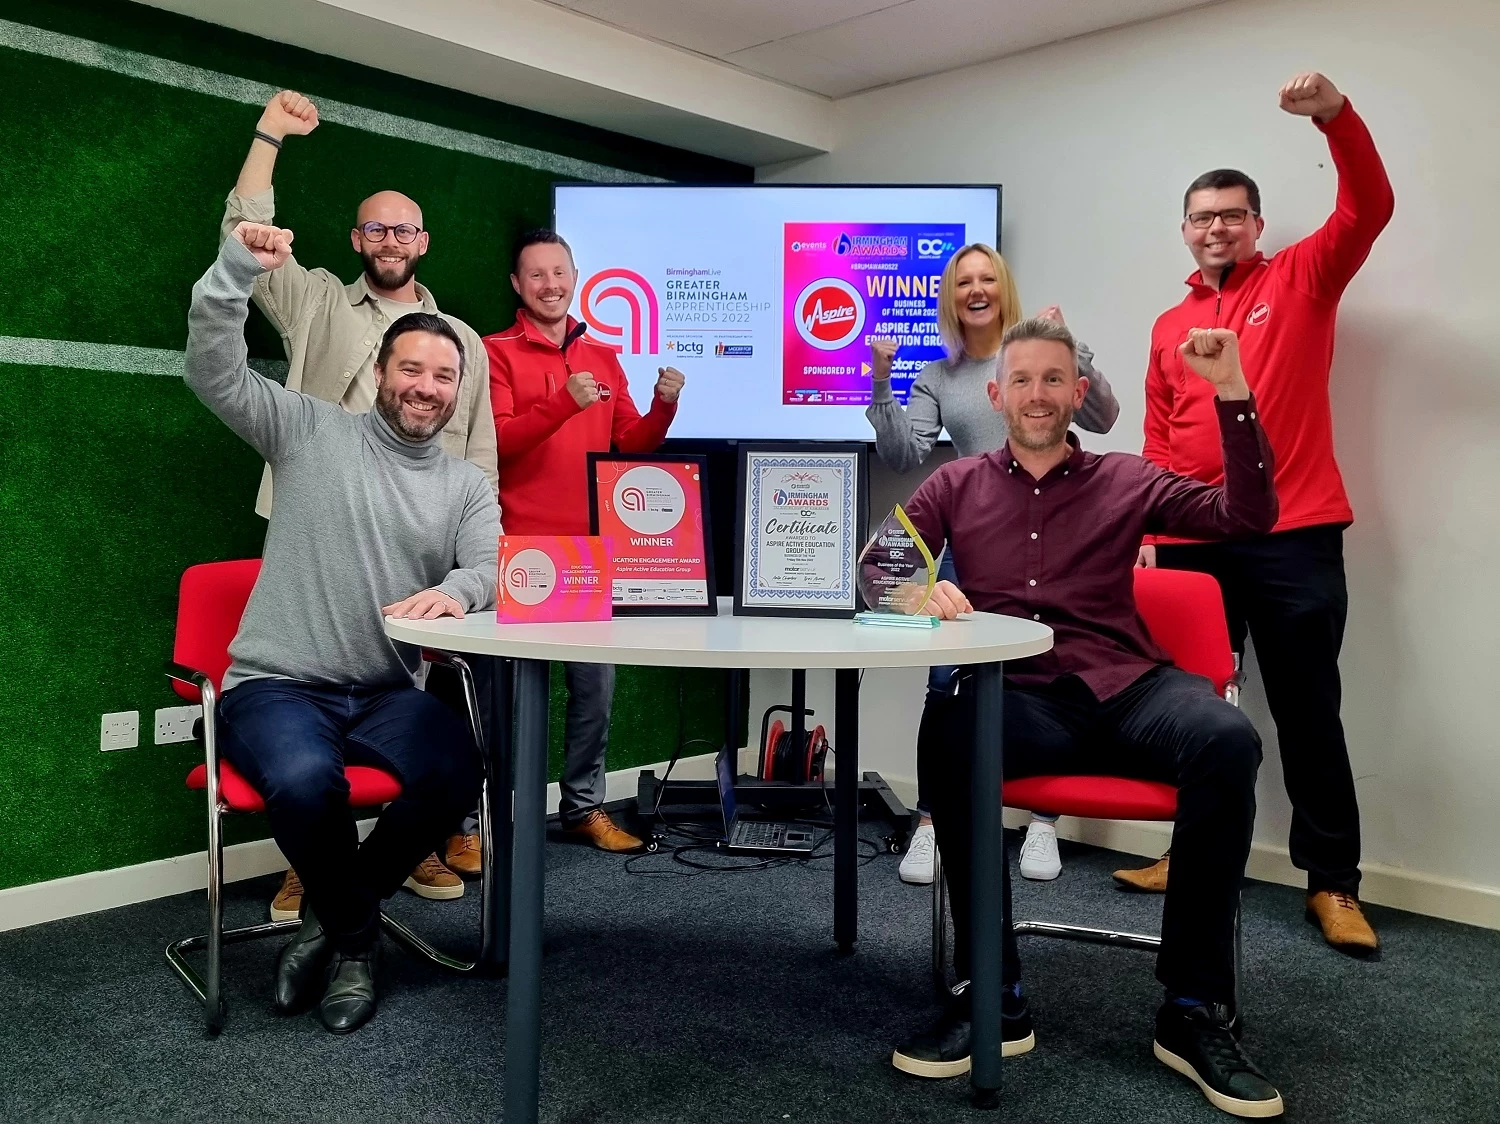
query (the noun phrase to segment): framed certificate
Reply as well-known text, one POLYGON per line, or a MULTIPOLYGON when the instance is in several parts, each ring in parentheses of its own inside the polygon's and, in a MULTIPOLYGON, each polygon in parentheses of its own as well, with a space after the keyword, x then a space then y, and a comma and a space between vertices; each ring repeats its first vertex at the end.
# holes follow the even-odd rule
POLYGON ((616 615, 697 614, 716 615, 717 605, 711 529, 704 485, 706 457, 693 455, 625 454, 588 453, 590 531, 612 545, 612 604, 616 615))
POLYGON ((735 614, 840 617, 852 618, 860 604, 855 572, 865 521, 867 450, 863 444, 749 443, 740 444, 737 496, 735 614))

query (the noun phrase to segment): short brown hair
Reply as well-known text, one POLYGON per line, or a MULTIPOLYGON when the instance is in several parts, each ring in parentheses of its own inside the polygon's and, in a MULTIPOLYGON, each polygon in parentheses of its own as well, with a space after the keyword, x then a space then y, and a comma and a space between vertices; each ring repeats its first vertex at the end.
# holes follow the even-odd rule
POLYGON ((1200 190, 1212 189, 1219 190, 1236 187, 1240 187, 1246 190, 1250 209, 1253 214, 1261 215, 1261 199, 1258 187, 1254 180, 1243 172, 1233 169, 1217 169, 1202 174, 1191 183, 1184 194, 1183 212, 1186 217, 1192 194, 1200 190))
POLYGON ((561 246, 568 254, 571 260, 573 256, 571 248, 564 238, 554 230, 546 229, 536 229, 524 233, 517 240, 513 248, 512 275, 519 276, 519 264, 524 250, 535 245, 549 244, 561 246))
POLYGON ((1053 341, 1066 345, 1073 359, 1074 370, 1077 374, 1077 344, 1075 338, 1065 324, 1045 317, 1031 317, 1017 322, 1006 331, 1002 339, 1000 357, 1000 370, 1004 370, 1004 353, 1007 347, 1014 343, 1033 340, 1053 341))

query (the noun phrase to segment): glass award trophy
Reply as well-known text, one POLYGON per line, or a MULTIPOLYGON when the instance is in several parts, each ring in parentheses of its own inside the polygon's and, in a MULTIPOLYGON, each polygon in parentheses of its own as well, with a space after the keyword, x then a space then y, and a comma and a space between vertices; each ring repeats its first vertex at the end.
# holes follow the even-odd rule
POLYGON ((921 612, 935 587, 937 566, 930 552, 901 506, 897 505, 882 522, 860 555, 857 564, 858 585, 867 610, 855 615, 856 623, 928 628, 937 627, 940 619, 921 612))

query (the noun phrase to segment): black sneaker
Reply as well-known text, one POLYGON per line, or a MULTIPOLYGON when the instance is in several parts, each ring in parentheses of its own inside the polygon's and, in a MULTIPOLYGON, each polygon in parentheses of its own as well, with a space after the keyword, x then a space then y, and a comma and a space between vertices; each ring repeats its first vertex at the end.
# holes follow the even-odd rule
MULTIPOLYGON (((929 1028, 912 1036, 894 1050, 891 1063, 899 1070, 919 1077, 946 1078, 967 1074, 970 1068, 971 1003, 965 982, 956 986, 943 1012, 929 1028)), ((1002 1057, 1010 1057, 1030 1052, 1036 1043, 1032 1020, 1025 996, 1013 997, 1008 990, 1002 996, 1002 1057)))
POLYGON ((1280 1094, 1243 1051, 1239 1038, 1239 1019, 1232 1019, 1226 1005, 1189 1007, 1168 1000, 1158 1011, 1153 1049, 1157 1059, 1195 1083, 1214 1107, 1242 1118, 1267 1118, 1281 1115, 1285 1109, 1280 1094))

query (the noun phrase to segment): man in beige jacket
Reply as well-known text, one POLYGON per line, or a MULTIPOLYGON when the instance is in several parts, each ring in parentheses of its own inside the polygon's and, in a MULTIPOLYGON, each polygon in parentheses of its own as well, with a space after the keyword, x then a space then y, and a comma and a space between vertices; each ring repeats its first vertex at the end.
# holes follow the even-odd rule
MULTIPOLYGON (((252 297, 282 337, 289 360, 288 387, 360 414, 372 408, 375 398, 374 362, 386 329, 404 314, 424 312, 443 316, 463 340, 465 361, 455 412, 438 439, 441 449, 481 468, 494 491, 498 487, 496 441, 485 350, 479 337, 466 323, 439 311, 431 293, 415 281, 416 269, 430 242, 418 205, 395 191, 380 191, 359 204, 350 244, 363 261, 363 274, 348 286, 327 269, 309 269, 292 258, 281 268, 259 276, 252 297)), ((272 174, 285 137, 306 135, 318 127, 318 112, 309 98, 284 90, 267 102, 234 190, 228 196, 220 240, 243 221, 270 225, 275 216, 272 174)), ((452 872, 478 874, 481 861, 477 828, 469 822, 448 839, 445 864, 434 854, 419 865, 405 885, 423 897, 444 900, 463 896, 463 881, 452 872)), ((297 917, 303 889, 295 871, 289 869, 270 910, 274 920, 297 917)), ((268 518, 273 498, 273 479, 267 466, 256 502, 256 512, 268 518)))

